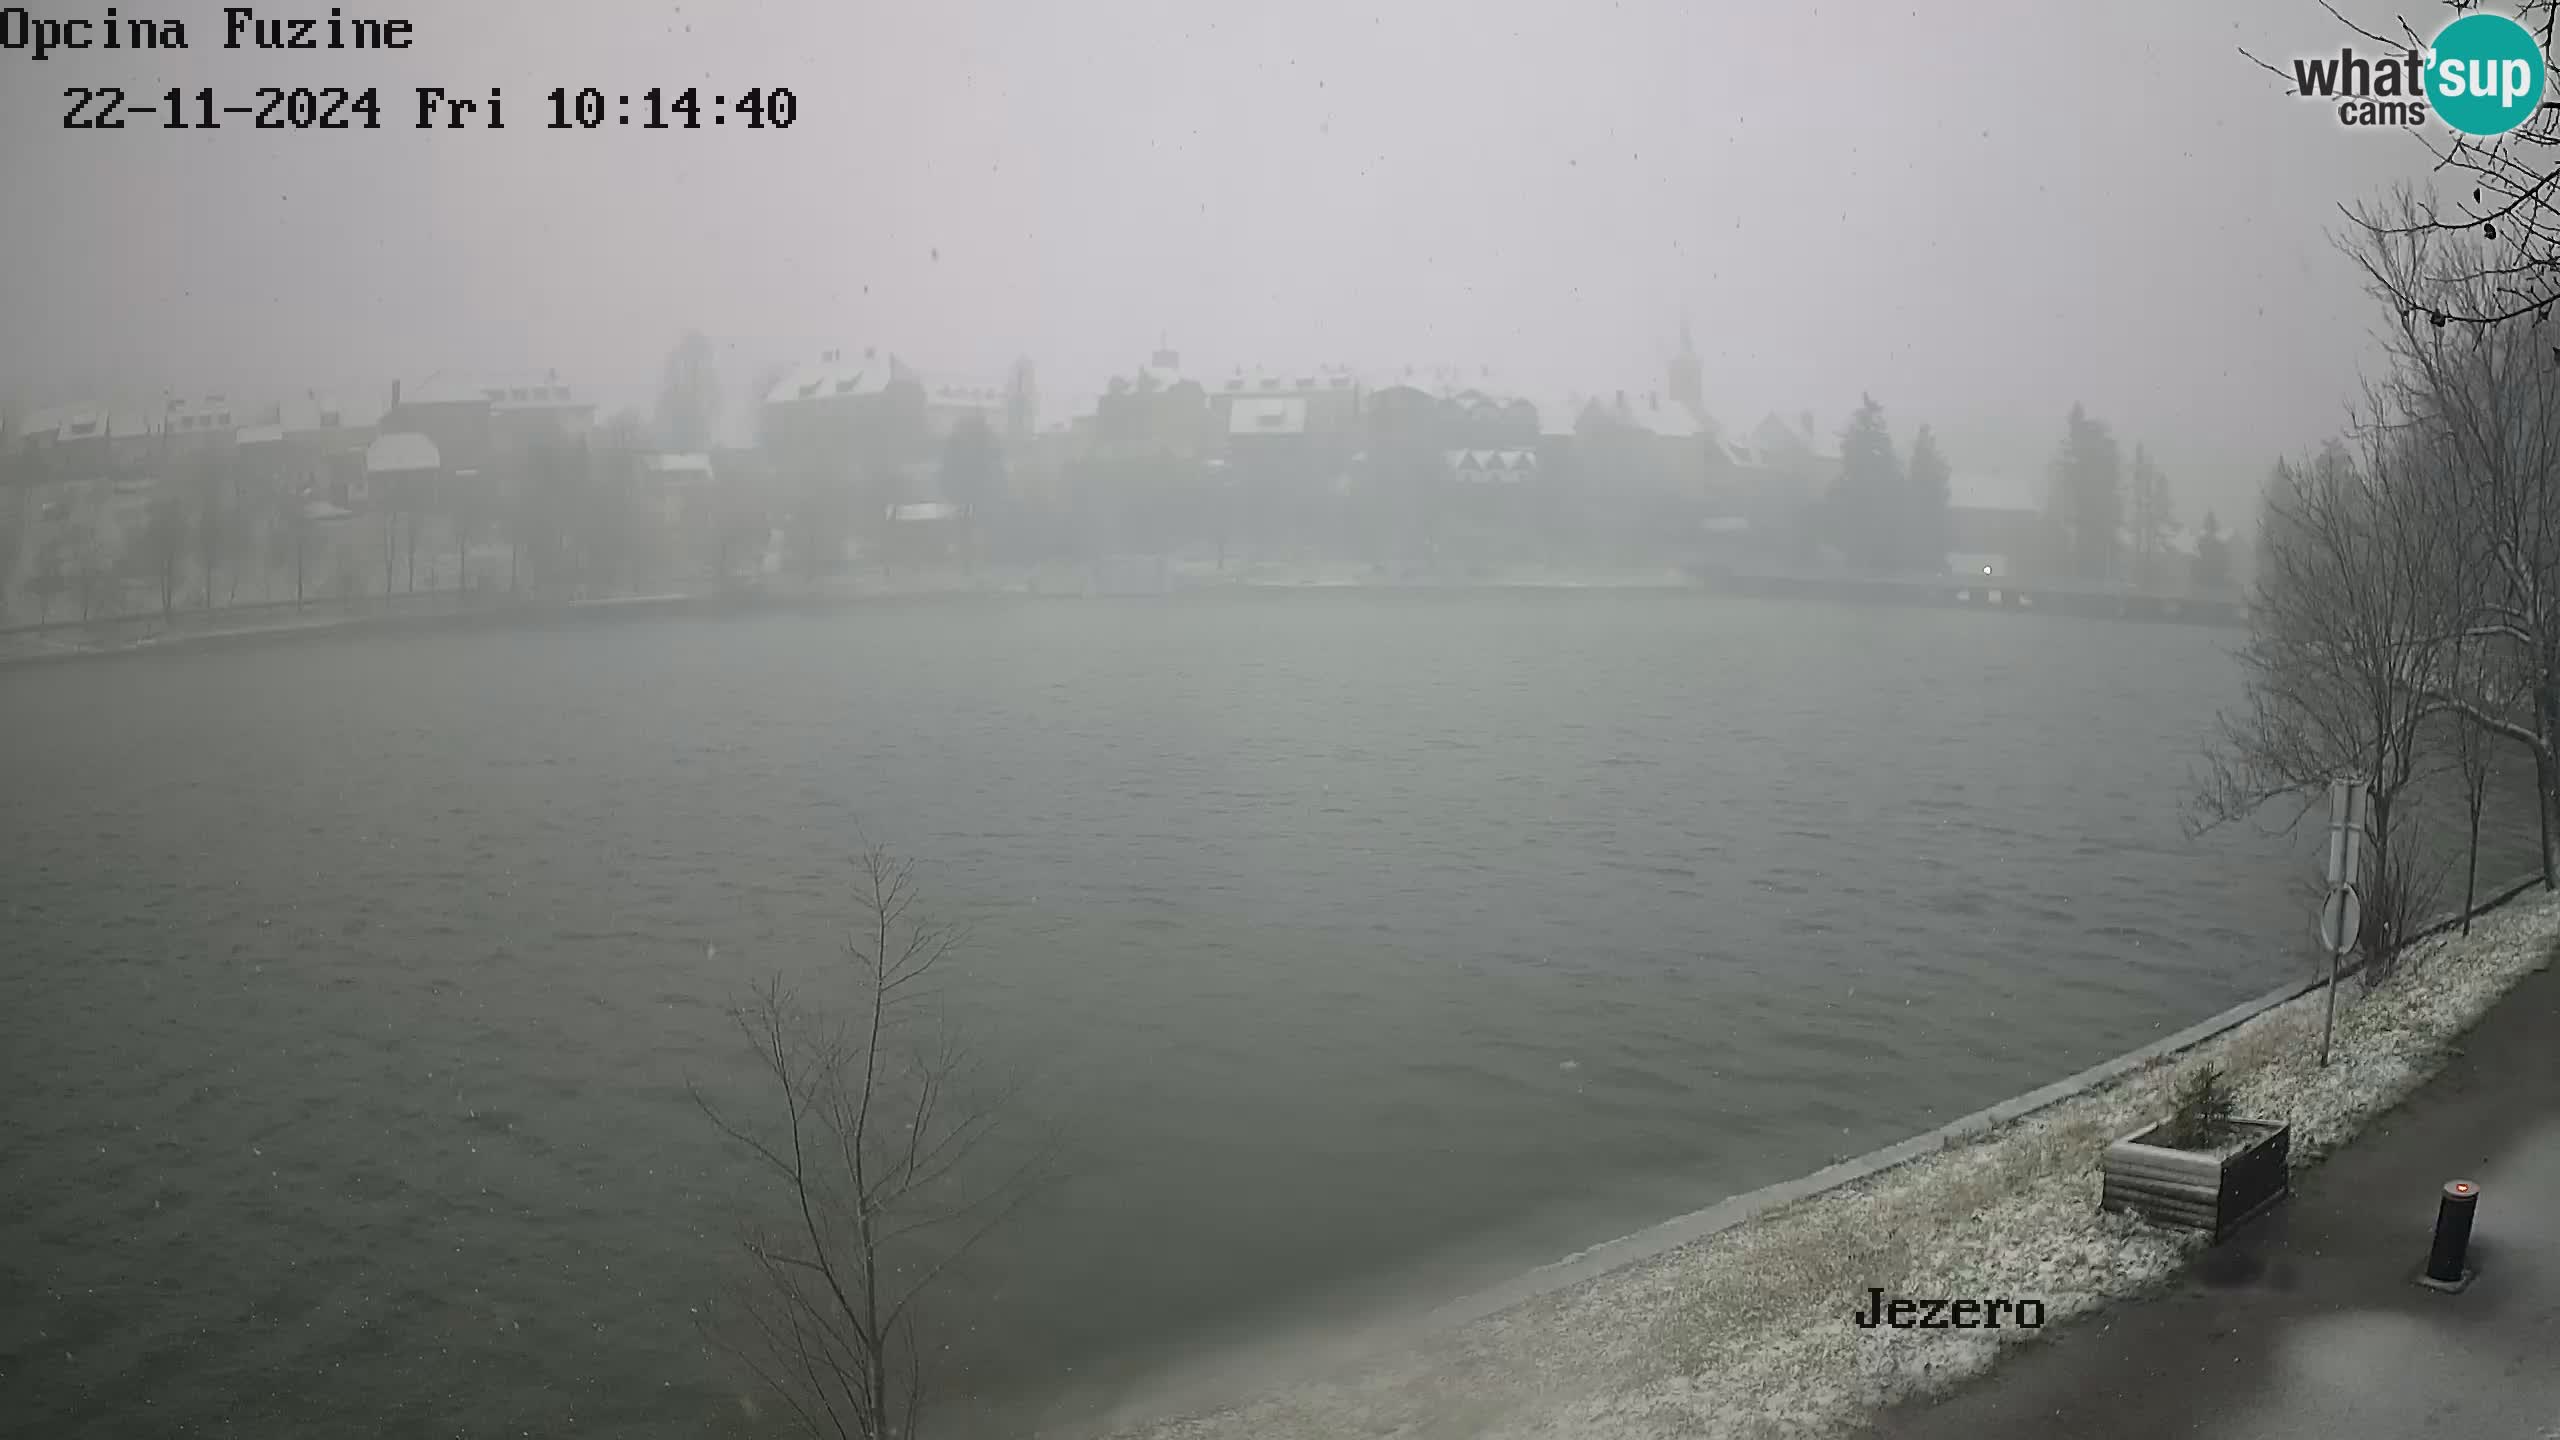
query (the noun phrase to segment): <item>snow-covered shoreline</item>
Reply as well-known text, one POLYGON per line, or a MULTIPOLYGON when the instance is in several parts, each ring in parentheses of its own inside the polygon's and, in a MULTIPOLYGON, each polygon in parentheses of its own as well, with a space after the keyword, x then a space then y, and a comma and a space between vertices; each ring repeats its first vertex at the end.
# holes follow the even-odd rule
POLYGON ((2469 937, 2448 931, 2417 942, 2378 986, 2342 985, 2331 1066, 2315 1064, 2325 991, 2313 989, 2185 1050, 1963 1145, 1944 1149, 1365 1362, 1326 1380, 1290 1383, 1223 1410, 1136 1426, 1123 1433, 1146 1440, 1376 1436, 1798 1437, 1840 1434, 1892 1401, 1940 1390, 1989 1368, 2001 1346, 2034 1340, 2039 1330, 1865 1330, 1848 1319, 1872 1287, 1904 1296, 2036 1297, 2052 1324, 2162 1283, 2202 1242, 2097 1210, 2099 1150, 2162 1114, 2171 1079, 2191 1063, 2219 1062, 2236 1084, 2241 1115, 2290 1122, 2296 1168, 2315 1162, 2431 1077, 2455 1040, 2526 974, 2547 965, 2560 938, 2560 898, 2535 891, 2476 919, 2469 937))

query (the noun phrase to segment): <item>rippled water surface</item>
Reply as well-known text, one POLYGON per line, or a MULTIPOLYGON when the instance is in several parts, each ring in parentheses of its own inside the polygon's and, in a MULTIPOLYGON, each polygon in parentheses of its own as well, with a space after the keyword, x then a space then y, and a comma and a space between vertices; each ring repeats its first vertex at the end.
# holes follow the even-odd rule
POLYGON ((685 1093, 744 1079, 721 1006, 759 973, 818 974, 850 909, 846 857, 864 835, 915 855, 933 905, 971 931, 953 1003, 972 1030, 1040 1077, 1025 1116, 1064 1147, 1069 1179, 998 1238, 952 1354, 982 1399, 1078 1414, 1195 1353, 1395 1297, 1439 1296, 1911 1132, 2119 1052, 2304 970, 2308 916, 2299 846, 2246 834, 2186 840, 2177 808, 2209 713, 2238 692, 2225 631, 1981 614, 1776 606, 1679 592, 1414 595, 1351 592, 1150 601, 887 604, 850 615, 602 624, 319 641, 0 673, 0 1407, 45 1429, 219 1434, 700 1434, 750 1423, 692 1321, 723 1275, 745 1180, 685 1093))

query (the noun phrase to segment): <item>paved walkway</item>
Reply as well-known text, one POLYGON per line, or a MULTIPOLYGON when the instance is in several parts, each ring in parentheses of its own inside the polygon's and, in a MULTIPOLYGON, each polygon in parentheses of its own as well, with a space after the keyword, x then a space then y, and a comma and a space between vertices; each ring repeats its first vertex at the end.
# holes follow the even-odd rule
POLYGON ((2292 1200, 2203 1256, 2173 1292, 2116 1306, 2016 1350, 1991 1374, 1934 1403, 1915 1402, 1885 1413, 1869 1433, 1890 1440, 2030 1436, 2138 1440, 2376 1440, 2438 1435, 2560 1440, 2560 969, 2529 976, 2466 1037, 2463 1054, 2416 1096, 2296 1182, 2292 1200), (2425 1259, 2442 1182, 2462 1177, 2482 1184, 2471 1262, 2479 1275, 2464 1294, 2443 1296, 2410 1283, 2425 1259))

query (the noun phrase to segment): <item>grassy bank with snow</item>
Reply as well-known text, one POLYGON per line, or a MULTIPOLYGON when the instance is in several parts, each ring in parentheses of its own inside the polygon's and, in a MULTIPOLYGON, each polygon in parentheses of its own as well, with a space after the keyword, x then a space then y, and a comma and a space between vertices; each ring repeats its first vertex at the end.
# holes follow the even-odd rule
POLYGON ((2315 1162, 2432 1076, 2455 1041, 2522 977, 2548 963, 2560 938, 2560 902, 2537 890, 2475 921, 2471 936, 2447 933, 2414 944, 2389 978, 2368 990, 2352 980, 2341 988, 2332 1065, 2316 1066, 2323 991, 2284 1003, 2176 1057, 2049 1108, 1974 1143, 1944 1150, 1402 1350, 1329 1380, 1278 1387, 1235 1407, 1127 1431, 1146 1440, 1312 1440, 1316 1437, 1708 1436, 1744 1439, 1840 1434, 1888 1402, 1946 1387, 1989 1368, 2003 1345, 2034 1342, 2038 1330, 1862 1330, 1847 1318, 1874 1286, 1890 1295, 2038 1297, 2052 1324, 2161 1283, 2202 1245, 2201 1238, 2098 1212, 2099 1154, 2106 1142, 2161 1116, 2174 1074, 2206 1059, 2222 1064, 2237 1088, 2241 1116, 2290 1122, 2296 1169, 2315 1162))

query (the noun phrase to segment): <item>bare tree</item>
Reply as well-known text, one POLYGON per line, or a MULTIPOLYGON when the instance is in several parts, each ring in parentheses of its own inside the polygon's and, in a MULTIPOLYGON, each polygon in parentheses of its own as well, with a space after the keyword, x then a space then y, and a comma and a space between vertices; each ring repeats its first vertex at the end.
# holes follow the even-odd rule
MULTIPOLYGON (((2560 109, 2546 102, 2516 128, 2496 137, 2422 134, 2441 190, 2411 204, 2349 205, 2343 209, 2363 238, 2375 244, 2420 241, 2427 264, 2415 270, 2374 277, 2396 309, 2427 317, 2432 325, 2478 327, 2549 319, 2560 294, 2560 147, 2560 109), (2484 244, 2433 245, 2447 239, 2484 244)), ((2379 31, 2349 22, 2326 0, 2320 6, 2359 37, 2393 55, 2429 50, 2432 39, 2404 14, 2379 31)), ((2560 0, 2510 0, 2490 9, 2511 14, 2536 38, 2546 62, 2553 52, 2560 0)), ((2481 0, 2439 0, 2420 9, 2435 28, 2483 7, 2481 0)), ((2239 53, 2281 79, 2292 93, 2303 94, 2301 72, 2291 74, 2244 49, 2239 53)))
POLYGON ((229 492, 235 489, 231 465, 222 451, 208 450, 195 460, 195 508, 192 533, 199 549, 198 562, 204 586, 202 608, 208 612, 215 608, 216 575, 225 558, 223 554, 233 502, 229 492))
MULTIPOLYGON (((2495 769, 2494 735, 2462 714, 2447 713, 2441 716, 2442 747, 2451 757, 2459 782, 2467 826, 2461 928, 2468 935, 2476 906, 2480 835, 2490 783, 2495 769)), ((2512 713, 2521 707, 2519 667, 2505 663, 2488 644, 2457 636, 2450 668, 2450 688, 2474 707, 2494 713, 2512 713)))
POLYGON ((1047 1169, 1045 1152, 999 1157, 998 1121, 1018 1091, 986 1087, 982 1066, 930 1015, 932 978, 959 944, 957 931, 918 916, 912 864, 868 845, 854 863, 861 922, 844 947, 849 1004, 841 1011, 806 1004, 777 977, 759 984, 732 1015, 756 1056, 769 1092, 769 1113, 752 1123, 693 1089, 702 1112, 775 1184, 787 1220, 745 1229, 746 1276, 710 1337, 748 1370, 812 1436, 902 1440, 920 1433, 934 1376, 923 1334, 926 1299, 959 1261, 1027 1199, 1047 1169))
POLYGON ((73 543, 73 570, 81 620, 88 621, 112 603, 117 614, 123 613, 125 598, 122 573, 128 563, 124 549, 104 539, 93 524, 82 527, 73 543))
POLYGON ((172 617, 190 537, 190 511, 175 494, 162 494, 150 502, 145 515, 144 558, 159 586, 161 611, 164 620, 172 617))
POLYGON ((2335 778, 2359 777, 2371 788, 2362 946, 2369 975, 2384 970, 2425 895, 2412 844, 2411 787, 2426 766, 2425 722, 2440 711, 2447 536, 2425 493, 2435 479, 2428 451, 2408 432, 2376 420, 2362 428, 2360 456, 2334 445, 2316 459, 2282 465, 2268 494, 2262 569, 2253 598, 2250 638, 2239 654, 2248 676, 2244 704, 2220 716, 2190 823, 2199 830, 2252 814, 2274 801, 2298 800, 2295 822, 2335 778))
POLYGON ((57 530, 45 536, 37 545, 34 570, 27 587, 39 603, 38 620, 45 623, 51 621, 55 597, 74 588, 71 563, 77 544, 69 535, 57 530))
POLYGON ((2486 306, 2498 282, 2476 272, 2489 261, 2487 241, 2427 231, 2418 221, 2423 205, 2404 190, 2389 211, 2406 221, 2394 232, 2369 234, 2358 254, 2378 299, 2397 309, 2385 337, 2393 362, 2391 403, 2437 462, 2435 484, 2419 494, 2421 524, 2445 543, 2446 632, 2463 640, 2474 679, 2509 666, 2521 673, 2521 706, 2497 705, 2448 689, 2433 698, 2469 723, 2518 744, 2533 758, 2543 823, 2542 870, 2547 885, 2555 878, 2548 817, 2560 798, 2560 484, 2560 376, 2544 354, 2551 338, 2542 322, 2478 328, 2437 323, 2437 313, 2405 307, 2401 297, 2414 293, 2428 306, 2486 306))

